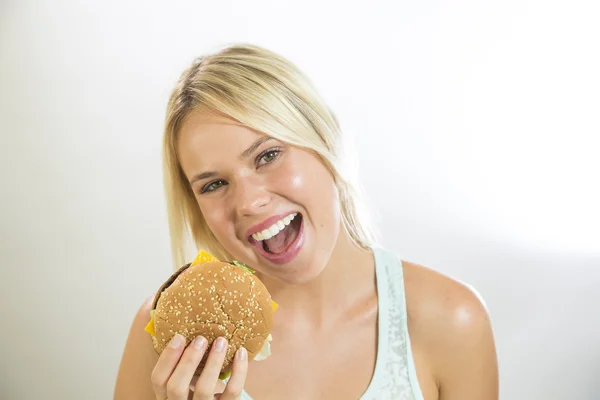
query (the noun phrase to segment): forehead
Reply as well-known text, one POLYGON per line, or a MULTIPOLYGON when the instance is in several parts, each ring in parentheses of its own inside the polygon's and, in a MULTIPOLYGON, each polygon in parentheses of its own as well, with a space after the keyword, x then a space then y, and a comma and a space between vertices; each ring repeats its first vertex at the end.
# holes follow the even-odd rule
POLYGON ((193 144, 214 147, 224 146, 229 147, 235 147, 236 145, 252 141, 263 135, 253 130, 230 118, 223 116, 194 111, 188 115, 181 128, 178 139, 178 146, 181 150, 193 144))
POLYGON ((185 120, 180 130, 177 142, 177 152, 181 163, 184 168, 192 164, 197 165, 201 162, 210 163, 217 157, 237 157, 255 141, 264 135, 237 122, 224 116, 194 111, 185 120))

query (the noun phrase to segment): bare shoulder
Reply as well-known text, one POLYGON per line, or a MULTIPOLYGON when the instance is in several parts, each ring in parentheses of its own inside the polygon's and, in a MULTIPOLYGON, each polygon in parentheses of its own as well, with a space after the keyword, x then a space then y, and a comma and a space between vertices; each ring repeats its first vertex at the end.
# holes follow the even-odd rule
POLYGON ((470 333, 483 325, 488 324, 489 319, 488 312, 483 300, 476 290, 468 285, 427 267, 414 263, 403 261, 403 265, 408 312, 415 328, 426 328, 427 332, 432 328, 445 328, 446 333, 456 333, 459 339, 465 333, 470 333))
POLYGON ((145 399, 143 400, 154 398, 155 396, 150 379, 152 371, 158 359, 158 356, 153 347, 151 338, 145 330, 146 326, 150 320, 150 311, 153 303, 154 295, 148 298, 142 303, 135 316, 130 329, 121 361, 116 381, 114 397, 116 400, 125 399, 145 399))
POLYGON ((497 358, 490 316, 484 301, 477 291, 469 285, 426 267, 414 263, 403 261, 409 328, 413 347, 421 357, 422 370, 427 371, 431 379, 437 386, 440 400, 469 399, 498 399, 498 381, 497 358))

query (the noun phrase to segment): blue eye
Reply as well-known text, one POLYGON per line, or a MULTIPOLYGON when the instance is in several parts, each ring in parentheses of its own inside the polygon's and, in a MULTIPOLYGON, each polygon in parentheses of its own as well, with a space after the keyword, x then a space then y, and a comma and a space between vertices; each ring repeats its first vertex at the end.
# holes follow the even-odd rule
POLYGON ((226 184, 226 182, 222 180, 218 180, 209 183, 202 188, 200 192, 201 193, 212 192, 218 189, 226 184))

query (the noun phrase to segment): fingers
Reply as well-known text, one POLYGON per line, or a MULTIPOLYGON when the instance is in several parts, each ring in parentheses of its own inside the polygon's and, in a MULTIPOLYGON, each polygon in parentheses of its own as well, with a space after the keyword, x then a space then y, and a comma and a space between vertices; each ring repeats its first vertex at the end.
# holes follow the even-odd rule
POLYGON ((186 349, 185 344, 185 339, 182 335, 177 334, 161 354, 157 363, 152 373, 151 379, 157 400, 187 400, 188 398, 190 381, 206 349, 206 340, 201 337, 197 337, 186 349))
POLYGON ((169 400, 187 400, 190 390, 190 383, 199 364, 207 348, 207 342, 205 338, 201 336, 197 336, 187 348, 180 359, 178 364, 171 376, 167 384, 167 395, 169 400))
POLYGON ((218 337, 214 342, 210 353, 200 376, 195 386, 193 400, 214 400, 214 395, 215 383, 217 382, 225 357, 228 344, 226 339, 222 337, 218 337))
POLYGON ((167 384, 184 350, 185 338, 181 335, 177 334, 172 339, 169 344, 160 355, 159 359, 152 372, 151 376, 151 380, 156 396, 157 400, 163 400, 167 398, 167 384))
MULTIPOLYGON (((207 340, 202 337, 196 337, 186 349, 184 336, 176 335, 162 353, 152 373, 151 379, 157 400, 213 400, 215 395, 215 384, 218 382, 222 384, 218 379, 227 351, 228 344, 226 339, 222 337, 215 340, 205 365, 199 378, 195 378, 194 374, 207 349, 207 340), (190 393, 191 386, 194 392, 190 393)), ((232 373, 225 389, 217 398, 224 400, 235 400, 240 399, 246 377, 248 366, 248 358, 246 349, 240 348, 236 353, 232 366, 232 373)))
POLYGON ((222 400, 235 400, 240 399, 244 386, 248 368, 248 357, 246 349, 242 347, 236 353, 233 364, 232 374, 223 393, 219 399, 222 400))

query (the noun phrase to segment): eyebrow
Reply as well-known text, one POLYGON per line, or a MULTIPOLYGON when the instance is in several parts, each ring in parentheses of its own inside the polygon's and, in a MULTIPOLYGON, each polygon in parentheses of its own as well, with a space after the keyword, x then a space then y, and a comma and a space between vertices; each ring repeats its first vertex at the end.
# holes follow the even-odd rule
POLYGON ((201 180, 213 177, 217 175, 216 172, 215 172, 209 171, 211 172, 204 172, 197 175, 193 177, 190 181, 190 185, 192 185, 196 182, 200 180, 201 180))
MULTIPOLYGON (((240 158, 247 158, 256 151, 256 149, 266 142, 273 139, 273 138, 266 136, 260 138, 254 142, 245 150, 243 152, 240 156, 240 158)), ((190 185, 192 185, 197 181, 213 177, 217 175, 217 173, 213 171, 208 171, 195 175, 190 181, 190 185)))
POLYGON ((241 154, 241 158, 248 158, 259 146, 268 141, 274 139, 272 138, 267 136, 263 136, 257 140, 241 154))

